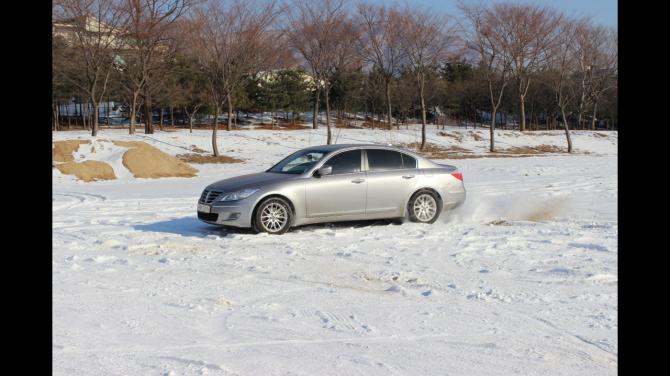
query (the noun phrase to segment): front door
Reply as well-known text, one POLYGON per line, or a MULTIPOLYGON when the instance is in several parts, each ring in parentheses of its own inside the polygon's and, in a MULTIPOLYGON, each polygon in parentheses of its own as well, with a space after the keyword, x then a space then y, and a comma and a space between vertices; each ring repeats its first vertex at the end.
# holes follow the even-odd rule
POLYGON ((364 214, 365 210, 366 189, 367 185, 366 173, 362 171, 362 161, 361 150, 353 150, 339 153, 326 160, 322 167, 332 166, 332 174, 319 177, 311 177, 306 184, 306 217, 323 217, 364 214))

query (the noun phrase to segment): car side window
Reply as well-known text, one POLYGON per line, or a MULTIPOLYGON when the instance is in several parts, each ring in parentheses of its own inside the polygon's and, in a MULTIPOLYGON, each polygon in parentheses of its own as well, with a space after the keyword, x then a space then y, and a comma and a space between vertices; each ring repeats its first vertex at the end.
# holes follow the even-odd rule
POLYGON ((361 172, 361 150, 351 150, 353 151, 348 151, 338 154, 327 160, 323 166, 328 166, 332 167, 332 171, 331 175, 343 174, 361 172))
POLYGON ((380 170, 394 170, 403 168, 403 163, 401 153, 394 151, 390 150, 376 149, 368 149, 367 152, 368 166, 371 171, 380 170))
POLYGON ((402 155, 403 167, 406 169, 413 169, 417 167, 417 162, 415 158, 403 153, 402 155))

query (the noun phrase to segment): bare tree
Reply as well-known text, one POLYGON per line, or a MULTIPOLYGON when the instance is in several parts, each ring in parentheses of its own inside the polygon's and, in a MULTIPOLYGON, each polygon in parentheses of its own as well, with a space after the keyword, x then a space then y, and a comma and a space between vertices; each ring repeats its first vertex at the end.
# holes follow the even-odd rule
POLYGON ((583 130, 583 118, 588 108, 592 106, 593 116, 591 123, 591 128, 595 128, 595 114, 597 110, 597 103, 603 93, 615 87, 616 83, 618 52, 616 31, 602 26, 596 26, 585 22, 578 27, 573 51, 578 66, 581 85, 577 113, 577 126, 583 130))
POLYGON ((145 133, 150 134, 154 132, 152 118, 153 113, 152 102, 152 90, 155 90, 153 80, 160 76, 159 71, 168 59, 169 53, 174 51, 169 47, 174 36, 171 31, 177 21, 190 7, 195 0, 125 0, 124 7, 128 19, 125 25, 124 39, 128 45, 124 50, 120 69, 124 72, 127 87, 132 93, 130 134, 134 133, 134 118, 138 96, 142 94, 143 98, 145 133))
POLYGON ((617 87, 618 61, 618 37, 616 29, 608 28, 602 35, 602 42, 599 43, 596 55, 590 70, 588 92, 590 100, 592 104, 592 112, 590 129, 595 131, 595 126, 598 104, 601 99, 606 92, 617 87))
POLYGON ((566 114, 566 109, 574 98, 574 90, 570 90, 572 74, 575 71, 572 46, 577 36, 577 30, 584 21, 568 20, 563 20, 559 28, 559 37, 556 42, 552 47, 550 64, 550 68, 553 73, 552 86, 555 94, 556 102, 560 110, 568 147, 568 153, 572 153, 572 144, 566 114))
POLYGON ((198 57, 206 75, 215 112, 212 139, 213 154, 219 156, 216 138, 217 132, 218 114, 224 102, 228 104, 227 130, 231 130, 233 113, 233 94, 243 82, 246 76, 253 75, 264 69, 272 67, 278 58, 278 49, 275 42, 283 40, 277 33, 269 31, 279 13, 274 1, 259 5, 241 0, 234 0, 227 6, 223 2, 212 0, 196 10, 193 21, 200 27, 194 42, 198 57))
POLYGON ((428 72, 446 60, 449 46, 454 42, 453 36, 449 35, 449 31, 446 26, 445 16, 426 10, 407 8, 404 12, 403 43, 407 56, 408 63, 415 76, 419 90, 419 95, 422 117, 422 140, 420 149, 425 148, 426 138, 426 118, 425 85, 428 72))
POLYGON ((360 49, 364 61, 376 68, 383 80, 386 95, 387 115, 387 125, 390 130, 392 126, 391 87, 391 81, 399 72, 408 53, 403 47, 402 41, 405 30, 402 23, 403 19, 399 9, 382 5, 372 5, 361 2, 358 6, 358 14, 361 30, 360 49))
POLYGON ((343 0, 324 0, 318 1, 296 0, 292 5, 292 11, 288 14, 289 28, 287 35, 291 47, 298 52, 309 69, 315 82, 316 98, 314 113, 313 127, 317 128, 319 91, 323 89, 326 105, 327 141, 329 145, 332 139, 329 112, 329 91, 332 85, 332 80, 336 73, 354 64, 355 47, 358 36, 355 26, 346 13, 343 0))
POLYGON ((123 13, 117 3, 112 0, 58 0, 55 4, 55 9, 62 23, 69 25, 71 33, 67 39, 73 48, 73 54, 69 56, 70 61, 67 65, 54 64, 55 69, 67 67, 72 69, 59 72, 59 75, 65 78, 85 93, 92 105, 93 116, 92 123, 92 136, 97 136, 98 130, 98 112, 99 104, 104 96, 115 59, 115 51, 119 46, 119 25, 122 20, 123 13))
POLYGON ((487 83, 491 108, 490 139, 490 151, 495 152, 494 134, 497 112, 503 98, 504 92, 511 78, 511 58, 502 47, 501 40, 505 32, 504 27, 505 20, 498 18, 496 14, 489 10, 480 6, 469 6, 461 2, 459 6, 470 23, 466 38, 468 47, 478 55, 480 65, 485 74, 487 83))
POLYGON ((546 60, 548 56, 548 51, 558 36, 557 29, 562 19, 562 14, 551 8, 527 4, 498 3, 493 5, 491 12, 499 22, 500 30, 498 41, 502 47, 511 58, 511 66, 516 82, 519 105, 519 122, 521 131, 526 131, 525 102, 532 76, 546 60))

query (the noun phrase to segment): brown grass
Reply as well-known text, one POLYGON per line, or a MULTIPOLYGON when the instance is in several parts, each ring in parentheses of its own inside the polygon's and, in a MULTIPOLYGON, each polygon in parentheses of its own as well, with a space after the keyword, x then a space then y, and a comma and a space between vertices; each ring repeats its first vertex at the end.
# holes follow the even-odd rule
POLYGON ((77 150, 81 144, 88 144, 91 142, 87 140, 66 140, 62 141, 58 141, 54 142, 53 154, 53 161, 58 162, 68 162, 74 160, 73 152, 77 150))
POLYGON ((273 129, 271 124, 262 124, 249 129, 258 130, 279 130, 283 131, 300 130, 311 128, 297 123, 293 124, 289 122, 280 122, 275 124, 275 126, 273 129))
POLYGON ((478 156, 471 155, 472 151, 458 146, 454 146, 446 147, 431 143, 426 143, 426 144, 423 150, 419 150, 420 143, 416 142, 415 143, 403 144, 400 145, 401 147, 417 151, 420 154, 430 159, 456 159, 477 158, 478 156))
POLYGON ((541 145, 534 147, 513 147, 506 149, 500 149, 493 153, 481 154, 473 154, 473 151, 457 146, 451 146, 447 147, 431 143, 427 143, 424 149, 419 151, 420 143, 416 142, 417 143, 401 144, 398 146, 413 150, 430 159, 464 159, 487 158, 503 158, 526 157, 543 154, 564 153, 565 149, 552 145, 541 145))
MULTIPOLYGON (((366 120, 359 124, 361 128, 388 129, 388 125, 386 122, 382 122, 375 120, 373 125, 373 121, 366 120)), ((394 124, 393 128, 397 128, 394 124)))
POLYGON ((116 179, 113 169, 109 164, 103 162, 90 160, 79 163, 75 162, 67 162, 59 164, 55 166, 62 174, 74 175, 79 179, 87 182, 99 180, 112 180, 116 179))
POLYGON ((538 146, 532 147, 527 146, 521 147, 513 147, 505 149, 498 151, 498 153, 503 154, 513 154, 517 155, 522 154, 527 154, 534 155, 538 154, 557 153, 562 153, 566 151, 564 149, 554 145, 549 145, 543 144, 538 146))
POLYGON ((335 122, 335 126, 336 128, 353 129, 362 129, 362 127, 360 126, 355 125, 354 122, 350 121, 346 121, 340 120, 339 119, 335 122))
POLYGON ((140 141, 111 141, 118 146, 127 147, 128 149, 123 156, 123 165, 130 170, 136 178, 151 178, 174 177, 191 177, 196 176, 198 171, 194 168, 178 159, 161 151, 158 149, 140 141))
POLYGON ((204 164, 215 163, 219 164, 230 163, 241 163, 244 161, 239 159, 223 155, 216 157, 212 155, 192 154, 180 154, 175 157, 184 162, 199 164, 204 164))

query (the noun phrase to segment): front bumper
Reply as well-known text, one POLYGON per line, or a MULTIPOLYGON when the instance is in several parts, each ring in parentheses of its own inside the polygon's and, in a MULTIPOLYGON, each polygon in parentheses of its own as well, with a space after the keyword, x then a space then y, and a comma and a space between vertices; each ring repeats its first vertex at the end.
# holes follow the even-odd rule
POLYGON ((211 208, 210 213, 201 212, 197 212, 198 219, 206 223, 217 225, 245 228, 250 228, 253 208, 253 200, 242 200, 228 203, 220 202, 215 203, 211 208))

